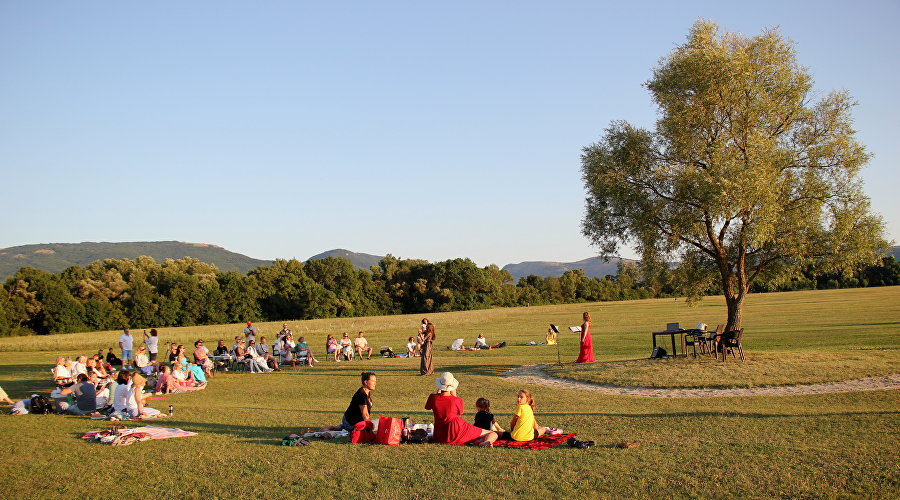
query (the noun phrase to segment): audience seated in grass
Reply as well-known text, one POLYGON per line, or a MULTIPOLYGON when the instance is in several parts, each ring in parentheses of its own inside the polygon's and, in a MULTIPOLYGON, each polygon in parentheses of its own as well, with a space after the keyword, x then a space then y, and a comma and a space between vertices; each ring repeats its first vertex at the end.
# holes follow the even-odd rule
POLYGON ((123 370, 119 372, 117 379, 117 386, 113 398, 113 410, 118 413, 125 414, 133 418, 148 418, 157 416, 161 413, 158 410, 145 406, 144 401, 145 396, 142 390, 146 379, 139 375, 136 376, 138 384, 133 384, 132 375, 128 370, 123 370))
POLYGON ((318 362, 315 358, 309 347, 308 343, 305 341, 305 337, 301 336, 296 346, 297 358, 301 359, 305 358, 307 366, 313 366, 318 362))

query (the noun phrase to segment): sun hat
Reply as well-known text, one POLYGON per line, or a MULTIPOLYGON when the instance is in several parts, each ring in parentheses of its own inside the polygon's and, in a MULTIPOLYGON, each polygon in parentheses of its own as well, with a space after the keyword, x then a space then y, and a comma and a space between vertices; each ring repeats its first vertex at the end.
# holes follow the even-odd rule
POLYGON ((435 385, 438 390, 445 391, 452 391, 457 388, 459 383, 452 373, 448 372, 443 372, 440 377, 435 380, 435 385))

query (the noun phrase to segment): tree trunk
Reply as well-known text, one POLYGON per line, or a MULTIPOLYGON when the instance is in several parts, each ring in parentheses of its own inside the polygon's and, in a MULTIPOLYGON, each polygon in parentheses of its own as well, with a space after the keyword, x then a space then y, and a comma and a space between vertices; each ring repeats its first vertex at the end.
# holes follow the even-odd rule
POLYGON ((726 293, 725 297, 728 315, 725 331, 728 331, 740 329, 742 324, 742 309, 745 296, 745 293, 732 294, 726 293))

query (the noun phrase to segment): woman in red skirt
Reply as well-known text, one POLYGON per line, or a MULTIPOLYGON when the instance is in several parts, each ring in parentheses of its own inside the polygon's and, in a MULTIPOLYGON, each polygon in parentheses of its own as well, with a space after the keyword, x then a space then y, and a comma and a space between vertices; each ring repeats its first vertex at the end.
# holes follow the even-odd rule
POLYGON ((591 317, 588 312, 583 312, 583 323, 581 327, 581 335, 579 355, 575 362, 578 363, 590 363, 595 362, 592 344, 592 338, 590 334, 591 317))

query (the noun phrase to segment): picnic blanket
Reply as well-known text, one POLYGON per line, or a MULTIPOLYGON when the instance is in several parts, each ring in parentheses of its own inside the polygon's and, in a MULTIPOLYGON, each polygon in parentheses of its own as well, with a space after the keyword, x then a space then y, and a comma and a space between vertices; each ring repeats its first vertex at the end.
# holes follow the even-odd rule
POLYGON ((493 448, 508 448, 527 449, 540 450, 554 447, 566 442, 570 438, 576 436, 575 432, 567 434, 543 435, 531 441, 524 441, 498 440, 493 443, 493 448))
POLYGON ((191 432, 176 428, 169 428, 153 426, 143 426, 129 429, 125 428, 116 429, 112 431, 89 431, 82 436, 82 439, 98 440, 102 443, 110 444, 114 446, 128 445, 140 441, 193 436, 198 434, 195 432, 191 432))

